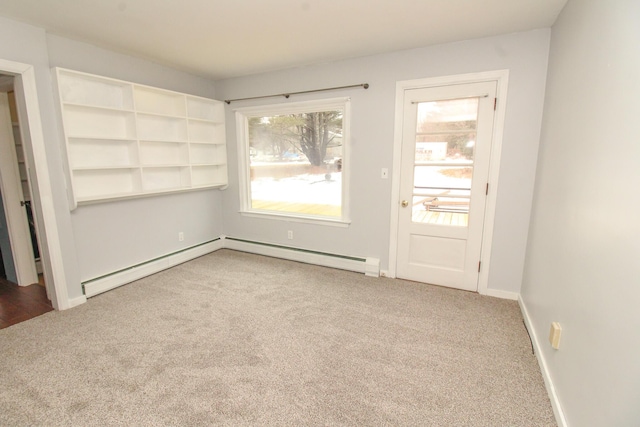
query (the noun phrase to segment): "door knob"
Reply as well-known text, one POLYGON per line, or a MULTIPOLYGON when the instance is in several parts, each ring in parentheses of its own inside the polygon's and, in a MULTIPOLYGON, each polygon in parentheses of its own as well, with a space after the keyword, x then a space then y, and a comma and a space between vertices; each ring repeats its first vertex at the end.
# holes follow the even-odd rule
POLYGON ((401 206, 403 207, 407 207, 408 205, 408 201, 404 200, 401 202, 401 206))

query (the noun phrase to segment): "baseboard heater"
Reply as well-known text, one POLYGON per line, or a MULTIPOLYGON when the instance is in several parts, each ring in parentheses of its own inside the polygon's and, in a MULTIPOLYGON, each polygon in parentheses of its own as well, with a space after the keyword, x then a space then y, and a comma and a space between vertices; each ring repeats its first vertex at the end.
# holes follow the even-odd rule
POLYGON ((378 277, 380 271, 378 258, 369 258, 351 256, 311 250, 300 248, 242 239, 227 236, 223 236, 224 243, 222 247, 230 249, 284 259, 311 264, 357 272, 363 273, 368 276, 378 277))
POLYGON ((223 238, 216 238, 216 239, 178 251, 141 263, 98 277, 82 282, 84 294, 88 298, 142 278, 210 253, 222 248, 223 242, 223 238))
POLYGON ((349 256, 261 242, 253 241, 225 236, 220 236, 219 238, 172 253, 101 276, 82 282, 83 292, 87 298, 94 296, 107 291, 207 254, 224 248, 300 262, 334 268, 362 273, 368 276, 379 277, 379 259, 349 256))

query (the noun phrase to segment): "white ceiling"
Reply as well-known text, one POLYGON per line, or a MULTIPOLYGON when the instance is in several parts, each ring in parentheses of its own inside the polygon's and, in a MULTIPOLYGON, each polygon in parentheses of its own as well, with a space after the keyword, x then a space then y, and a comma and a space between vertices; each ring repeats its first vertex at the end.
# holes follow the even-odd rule
POLYGON ((567 0, 0 0, 0 15, 47 29, 51 33, 140 57, 208 78, 219 79, 348 58, 552 26, 567 0))

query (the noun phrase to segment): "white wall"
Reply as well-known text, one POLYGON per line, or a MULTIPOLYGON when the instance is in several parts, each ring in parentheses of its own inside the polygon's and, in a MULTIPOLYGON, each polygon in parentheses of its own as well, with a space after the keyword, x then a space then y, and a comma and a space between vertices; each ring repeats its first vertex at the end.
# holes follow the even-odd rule
POLYGON ((522 294, 522 301, 528 312, 543 351, 539 355, 545 362, 568 426, 639 426, 640 422, 640 240, 640 142, 640 1, 570 0, 552 30, 549 70, 539 162, 522 294), (548 343, 547 336, 551 321, 559 321, 563 328, 561 347, 555 352, 548 343))
POLYGON ((283 102, 282 98, 234 103, 227 107, 227 132, 230 186, 223 196, 224 232, 229 236, 349 255, 380 258, 383 270, 388 267, 391 180, 380 179, 381 168, 391 168, 393 162, 394 114, 396 81, 504 69, 510 69, 510 77, 504 134, 500 185, 498 195, 489 288, 518 293, 520 287, 534 180, 545 84, 549 37, 549 29, 528 32, 430 47, 220 81, 216 82, 216 94, 219 100, 298 91, 368 82, 371 86, 368 90, 358 89, 291 97, 291 101, 342 96, 350 96, 352 100, 351 216, 352 224, 345 228, 246 217, 239 214, 236 137, 233 109, 242 106, 283 102), (287 230, 294 230, 295 240, 287 240, 287 230))
MULTIPOLYGON (((71 218, 79 262, 81 281, 85 281, 198 244, 212 240, 222 234, 221 213, 221 196, 219 190, 197 191, 86 205, 81 205, 71 213, 71 218), (178 232, 184 232, 184 242, 178 242, 178 232)), ((214 87, 211 81, 140 59, 106 50, 87 44, 52 35, 47 35, 50 67, 61 67, 210 98, 214 96, 214 87)))

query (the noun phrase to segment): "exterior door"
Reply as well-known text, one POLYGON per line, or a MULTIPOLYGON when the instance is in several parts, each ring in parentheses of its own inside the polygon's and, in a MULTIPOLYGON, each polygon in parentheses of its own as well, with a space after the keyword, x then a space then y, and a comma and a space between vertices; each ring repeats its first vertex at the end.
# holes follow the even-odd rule
POLYGON ((0 93, 0 187, 3 199, 9 237, 16 273, 18 284, 24 286, 38 282, 30 231, 25 211, 23 194, 13 134, 7 93, 0 93))
POLYGON ((480 257, 493 129, 497 82, 481 82, 420 89, 410 89, 404 91, 400 185, 400 201, 398 221, 397 277, 477 292, 480 257))

